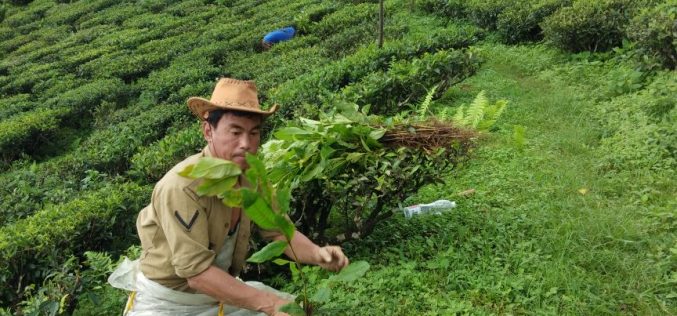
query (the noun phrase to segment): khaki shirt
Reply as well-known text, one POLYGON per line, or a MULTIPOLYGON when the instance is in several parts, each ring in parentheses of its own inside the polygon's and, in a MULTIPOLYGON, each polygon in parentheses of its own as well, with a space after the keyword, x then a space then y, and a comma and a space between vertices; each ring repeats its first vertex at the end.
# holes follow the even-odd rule
MULTIPOLYGON (((199 196, 196 192, 201 180, 194 180, 177 175, 188 165, 197 163, 199 157, 212 156, 207 146, 202 152, 189 157, 172 168, 156 185, 153 191, 151 203, 140 211, 136 224, 143 251, 140 260, 140 269, 146 277, 171 289, 188 292, 195 292, 187 286, 187 279, 201 273, 214 263, 216 253, 223 245, 231 225, 232 209, 226 206, 216 197, 199 196)), ((244 212, 241 212, 231 267, 227 272, 237 277, 244 265, 248 250, 251 228, 251 222, 244 212)), ((280 235, 278 232, 262 231, 261 235, 265 238, 271 238, 280 235)))

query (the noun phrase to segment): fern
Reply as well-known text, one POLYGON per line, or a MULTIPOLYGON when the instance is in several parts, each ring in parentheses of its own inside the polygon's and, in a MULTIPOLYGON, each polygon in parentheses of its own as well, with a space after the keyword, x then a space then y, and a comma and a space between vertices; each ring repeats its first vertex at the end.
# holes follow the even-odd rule
POLYGON ((498 118, 500 117, 507 106, 508 102, 505 100, 497 100, 494 104, 490 104, 486 96, 485 91, 481 91, 467 108, 463 104, 458 108, 452 119, 455 123, 462 126, 474 128, 480 130, 487 130, 493 126, 498 118))
POLYGON ((469 127, 476 128, 482 120, 484 116, 485 109, 488 104, 488 100, 485 95, 485 91, 481 91, 476 97, 467 109, 464 118, 463 125, 469 127))
POLYGON ((419 119, 419 120, 423 120, 428 112, 429 107, 431 103, 433 97, 439 85, 436 85, 430 89, 424 99, 422 103, 420 104, 418 113, 419 119))

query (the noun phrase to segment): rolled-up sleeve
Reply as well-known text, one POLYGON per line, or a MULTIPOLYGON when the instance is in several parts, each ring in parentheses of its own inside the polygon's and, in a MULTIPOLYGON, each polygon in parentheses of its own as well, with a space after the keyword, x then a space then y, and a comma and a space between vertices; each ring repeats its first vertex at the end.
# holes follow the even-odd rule
POLYGON ((171 253, 171 263, 175 270, 176 275, 183 278, 190 278, 206 270, 214 262, 215 252, 209 249, 209 238, 208 217, 203 207, 179 187, 166 187, 159 190, 153 202, 156 209, 159 221, 168 243, 171 253))

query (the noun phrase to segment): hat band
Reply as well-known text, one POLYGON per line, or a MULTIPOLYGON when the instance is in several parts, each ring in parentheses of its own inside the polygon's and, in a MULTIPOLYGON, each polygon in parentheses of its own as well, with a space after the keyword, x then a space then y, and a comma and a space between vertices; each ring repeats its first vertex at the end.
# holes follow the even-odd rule
POLYGON ((259 104, 255 102, 247 101, 236 101, 226 100, 223 100, 219 101, 209 101, 212 103, 218 106, 227 107, 231 106, 235 107, 248 108, 259 110, 259 104))

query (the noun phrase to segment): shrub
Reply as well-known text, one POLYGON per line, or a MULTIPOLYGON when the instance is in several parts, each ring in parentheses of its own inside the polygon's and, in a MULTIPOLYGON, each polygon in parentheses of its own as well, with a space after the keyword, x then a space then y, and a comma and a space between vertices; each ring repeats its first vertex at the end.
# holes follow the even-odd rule
POLYGON ((636 1, 630 0, 612 0, 590 1, 579 0, 574 2, 572 6, 561 8, 552 15, 545 19, 541 26, 546 40, 563 49, 574 52, 587 51, 605 51, 620 45, 624 35, 625 28, 628 23, 632 13, 636 8, 636 1))
POLYGON ((6 120, 8 118, 14 115, 25 111, 29 109, 35 105, 31 102, 30 94, 19 94, 6 97, 0 100, 0 121, 6 120))
POLYGON ((570 4, 571 0, 540 0, 535 1, 529 1, 519 2, 507 8, 498 15, 497 26, 497 32, 505 43, 512 44, 525 41, 534 41, 542 39, 542 31, 539 25, 545 18, 549 16, 562 6, 566 6, 570 4))
POLYGON ((669 0, 664 3, 651 8, 644 8, 632 21, 627 30, 627 34, 630 39, 636 41, 640 52, 656 59, 665 67, 669 69, 675 69, 677 65, 677 1, 669 0))
POLYGON ((473 74, 478 69, 479 63, 477 58, 472 52, 459 50, 447 51, 443 50, 433 54, 425 53, 422 57, 411 60, 394 61, 387 72, 375 72, 368 75, 357 82, 344 88, 341 93, 348 101, 371 105, 370 112, 379 115, 393 115, 405 110, 404 106, 409 105, 413 102, 418 100, 427 93, 428 89, 435 85, 439 85, 439 90, 444 91, 450 86, 461 81, 473 74))
POLYGON ((502 11, 514 4, 516 0, 469 0, 466 4, 466 13, 471 21, 484 28, 491 30, 495 30, 498 16, 502 11))
POLYGON ((46 139, 45 135, 49 135, 60 128, 60 119, 69 115, 71 111, 66 108, 60 108, 56 109, 40 109, 21 114, 0 122, 0 147, 2 163, 3 167, 7 165, 27 149, 34 146, 46 139))
POLYGON ((435 14, 446 17, 455 19, 466 18, 466 5, 467 1, 461 0, 424 0, 422 1, 417 1, 417 6, 421 8, 424 12, 435 14))
POLYGON ((187 157, 200 151, 204 145, 204 139, 201 133, 199 124, 194 124, 189 127, 169 135, 159 141, 140 149, 131 159, 131 167, 129 171, 130 176, 146 183, 153 183, 159 180, 174 165, 187 157))
POLYGON ((368 117, 357 111, 357 106, 347 105, 340 114, 325 116, 319 121, 303 119, 298 126, 294 125, 279 130, 274 134, 275 138, 262 146, 271 181, 281 186, 293 188, 292 219, 300 223, 300 230, 317 240, 340 240, 361 238, 369 234, 379 222, 391 216, 399 203, 425 183, 433 182, 441 172, 453 168, 462 158, 469 147, 471 134, 440 123, 401 122, 397 124, 381 125, 386 121, 376 117, 368 117), (454 130, 454 136, 449 137, 444 132, 454 130), (441 143, 432 142, 433 137, 441 143))
POLYGON ((432 52, 443 49, 460 48, 466 47, 477 40, 482 35, 476 27, 464 26, 459 27, 453 26, 448 28, 443 28, 423 34, 418 33, 395 42, 386 42, 381 50, 374 45, 361 47, 353 54, 336 62, 294 79, 288 81, 274 88, 271 92, 271 99, 275 102, 286 106, 280 110, 281 116, 291 118, 296 108, 306 104, 319 104, 330 95, 344 87, 375 71, 386 71, 393 59, 400 59, 405 60, 427 52, 432 52))
POLYGON ((116 239, 127 244, 134 238, 133 225, 135 214, 146 203, 152 188, 139 186, 131 183, 113 184, 108 187, 68 203, 44 209, 29 218, 0 228, 0 282, 14 286, 0 288, 0 299, 4 307, 21 300, 14 289, 23 289, 27 284, 37 283, 63 264, 72 255, 80 255, 88 250, 110 249, 112 240, 116 239))

